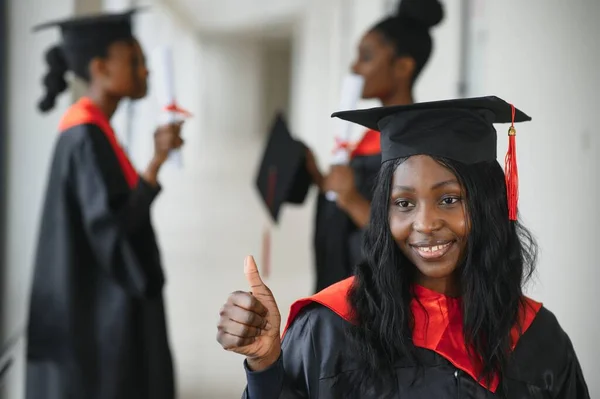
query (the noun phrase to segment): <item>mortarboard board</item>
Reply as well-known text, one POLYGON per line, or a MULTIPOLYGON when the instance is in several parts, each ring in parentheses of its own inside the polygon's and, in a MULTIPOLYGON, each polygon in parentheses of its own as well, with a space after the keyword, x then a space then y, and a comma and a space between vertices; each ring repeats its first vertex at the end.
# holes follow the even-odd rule
POLYGON ((256 186, 274 222, 277 222, 282 204, 287 202, 297 204, 303 203, 311 183, 311 179, 306 169, 306 146, 301 142, 294 139, 289 131, 285 120, 282 114, 278 113, 273 122, 256 178, 256 186))
POLYGON ((141 9, 136 8, 120 13, 107 13, 92 15, 81 16, 47 22, 33 27, 35 32, 46 29, 56 27, 60 28, 65 46, 70 47, 74 46, 78 47, 91 44, 111 42, 128 39, 133 36, 132 29, 132 16, 141 9))
POLYGON ((141 9, 135 8, 125 12, 117 13, 110 13, 82 16, 48 22, 33 27, 34 32, 56 27, 60 28, 62 39, 61 47, 71 70, 85 78, 87 66, 94 57, 103 55, 112 43, 133 38, 132 25, 132 16, 141 9))
POLYGON ((531 121, 530 117, 498 97, 490 96, 485 97, 437 101, 398 106, 382 107, 360 110, 335 112, 332 116, 356 123, 381 132, 382 163, 390 160, 417 155, 428 155, 442 157, 468 164, 497 160, 497 135, 493 123, 511 123, 510 132, 509 151, 506 158, 506 180, 509 199, 510 220, 516 220, 516 210, 518 178, 516 164, 514 122, 531 121))
MULTIPOLYGON (((332 116, 353 122, 381 132, 382 163, 389 160, 421 154, 443 157, 469 164, 497 159, 497 138, 493 123, 512 123, 511 105, 496 97, 487 97, 438 101, 399 106, 381 107, 362 110, 336 112, 332 116)), ((531 118, 516 108, 514 122, 530 121, 531 118)))

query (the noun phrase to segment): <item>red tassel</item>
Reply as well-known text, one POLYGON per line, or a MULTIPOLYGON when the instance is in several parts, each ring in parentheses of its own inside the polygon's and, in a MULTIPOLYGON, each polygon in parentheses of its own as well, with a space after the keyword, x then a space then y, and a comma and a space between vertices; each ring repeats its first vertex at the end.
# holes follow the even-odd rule
POLYGON ((513 221, 517 221, 518 195, 519 197, 518 188, 518 172, 516 154, 516 130, 514 126, 515 112, 515 108, 511 103, 512 113, 512 122, 508 132, 509 138, 509 147, 505 159, 505 178, 507 190, 509 220, 513 221))
MULTIPOLYGON (((262 273, 263 277, 268 278, 271 270, 270 263, 271 258, 270 254, 271 250, 271 236, 270 232, 271 226, 267 225, 263 234, 262 257, 262 273)), ((277 171, 275 167, 270 167, 268 183, 267 206, 270 210, 273 205, 275 197, 275 189, 276 183, 277 171)))

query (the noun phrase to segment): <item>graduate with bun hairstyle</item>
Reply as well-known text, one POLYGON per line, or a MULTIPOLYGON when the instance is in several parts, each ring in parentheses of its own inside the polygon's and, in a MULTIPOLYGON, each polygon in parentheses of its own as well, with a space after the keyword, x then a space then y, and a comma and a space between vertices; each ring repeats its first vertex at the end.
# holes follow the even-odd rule
MULTIPOLYGON (((364 230, 369 221, 369 211, 375 177, 380 167, 380 133, 370 128, 357 143, 351 145, 351 159, 349 165, 335 165, 326 176, 320 172, 312 152, 308 150, 306 165, 313 181, 320 189, 317 205, 313 245, 315 257, 316 277, 316 292, 351 275, 354 267, 361 258, 360 244, 364 230), (329 191, 337 192, 337 202, 329 201, 324 194, 329 191)), ((403 0, 396 13, 378 22, 363 35, 358 47, 358 55, 351 70, 364 78, 363 99, 379 99, 384 106, 412 104, 414 100, 413 87, 428 61, 433 48, 430 29, 443 20, 443 8, 438 0, 403 0)))
POLYGON ((492 96, 341 112, 333 115, 381 132, 382 165, 375 188, 364 244, 365 259, 359 263, 355 276, 335 284, 313 296, 293 303, 281 337, 281 316, 274 295, 263 282, 252 258, 246 259, 245 272, 250 292, 233 292, 220 312, 217 339, 226 350, 244 355, 248 384, 243 399, 344 398, 377 399, 453 399, 516 398, 590 399, 590 395, 573 345, 553 314, 540 303, 525 296, 522 289, 535 270, 537 243, 518 219, 518 179, 515 146, 517 123, 529 121, 530 117, 502 99, 492 96), (510 123, 505 175, 497 159, 497 136, 494 123, 510 123))
POLYGON ((49 69, 43 80, 45 92, 38 105, 42 112, 52 111, 58 96, 68 88, 67 78, 70 73, 87 83, 87 94, 70 107, 62 117, 50 167, 36 254, 29 312, 26 391, 28 399, 172 399, 175 395, 173 368, 168 339, 163 300, 164 275, 159 250, 151 220, 151 206, 161 189, 157 175, 170 150, 181 147, 180 125, 159 126, 154 135, 155 154, 142 174, 136 171, 118 142, 109 121, 123 98, 140 99, 146 95, 148 73, 143 52, 132 32, 132 12, 82 17, 44 24, 36 29, 60 28, 63 40, 45 54, 49 69))

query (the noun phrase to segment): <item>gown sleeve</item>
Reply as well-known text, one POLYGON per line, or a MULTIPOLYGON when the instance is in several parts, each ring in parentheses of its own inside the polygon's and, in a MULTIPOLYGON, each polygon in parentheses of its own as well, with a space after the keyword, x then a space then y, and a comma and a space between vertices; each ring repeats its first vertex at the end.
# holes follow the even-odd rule
POLYGON ((514 352, 510 365, 507 370, 507 379, 514 388, 509 388, 507 397, 525 397, 520 387, 525 383, 530 396, 534 393, 540 396, 556 399, 590 399, 589 391, 575 350, 569 337, 560 325, 555 315, 543 306, 537 314, 531 325, 519 340, 514 352))
POLYGON ((147 277, 144 273, 144 268, 129 241, 128 236, 135 233, 136 228, 149 220, 149 207, 160 189, 151 187, 141 179, 133 190, 129 189, 119 169, 118 163, 102 131, 93 125, 78 127, 78 129, 85 129, 72 153, 70 168, 70 183, 76 205, 80 213, 84 231, 98 264, 103 268, 132 294, 138 296, 145 296, 147 287, 147 277))
POLYGON ((153 187, 142 178, 140 177, 136 186, 127 197, 127 199, 117 212, 117 216, 123 227, 127 233, 134 233, 142 226, 144 226, 146 221, 150 218, 150 207, 154 200, 161 190, 160 186, 153 187))
POLYGON ((560 325, 555 315, 543 307, 530 328, 534 334, 530 337, 542 343, 540 347, 542 354, 538 353, 530 364, 534 370, 537 370, 539 380, 543 381, 546 389, 554 399, 589 399, 590 395, 575 349, 570 338, 560 325))
POLYGON ((583 374, 580 364, 573 348, 570 344, 568 350, 568 360, 565 368, 559 376, 556 392, 554 398, 557 399, 590 399, 589 391, 586 383, 583 374))
POLYGON ((260 372, 253 372, 249 370, 246 363, 247 387, 241 399, 296 399, 318 397, 320 366, 315 353, 314 336, 311 320, 311 312, 307 310, 301 312, 286 333, 282 345, 282 353, 278 361, 269 368, 260 372))

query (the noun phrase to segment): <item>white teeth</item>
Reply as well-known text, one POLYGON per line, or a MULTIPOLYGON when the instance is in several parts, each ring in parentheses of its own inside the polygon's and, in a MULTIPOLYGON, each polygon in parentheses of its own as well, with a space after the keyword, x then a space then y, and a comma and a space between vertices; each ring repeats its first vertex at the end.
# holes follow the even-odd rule
POLYGON ((426 252, 435 252, 445 248, 449 246, 449 244, 445 244, 443 245, 439 245, 428 247, 421 247, 417 248, 421 251, 426 252))

